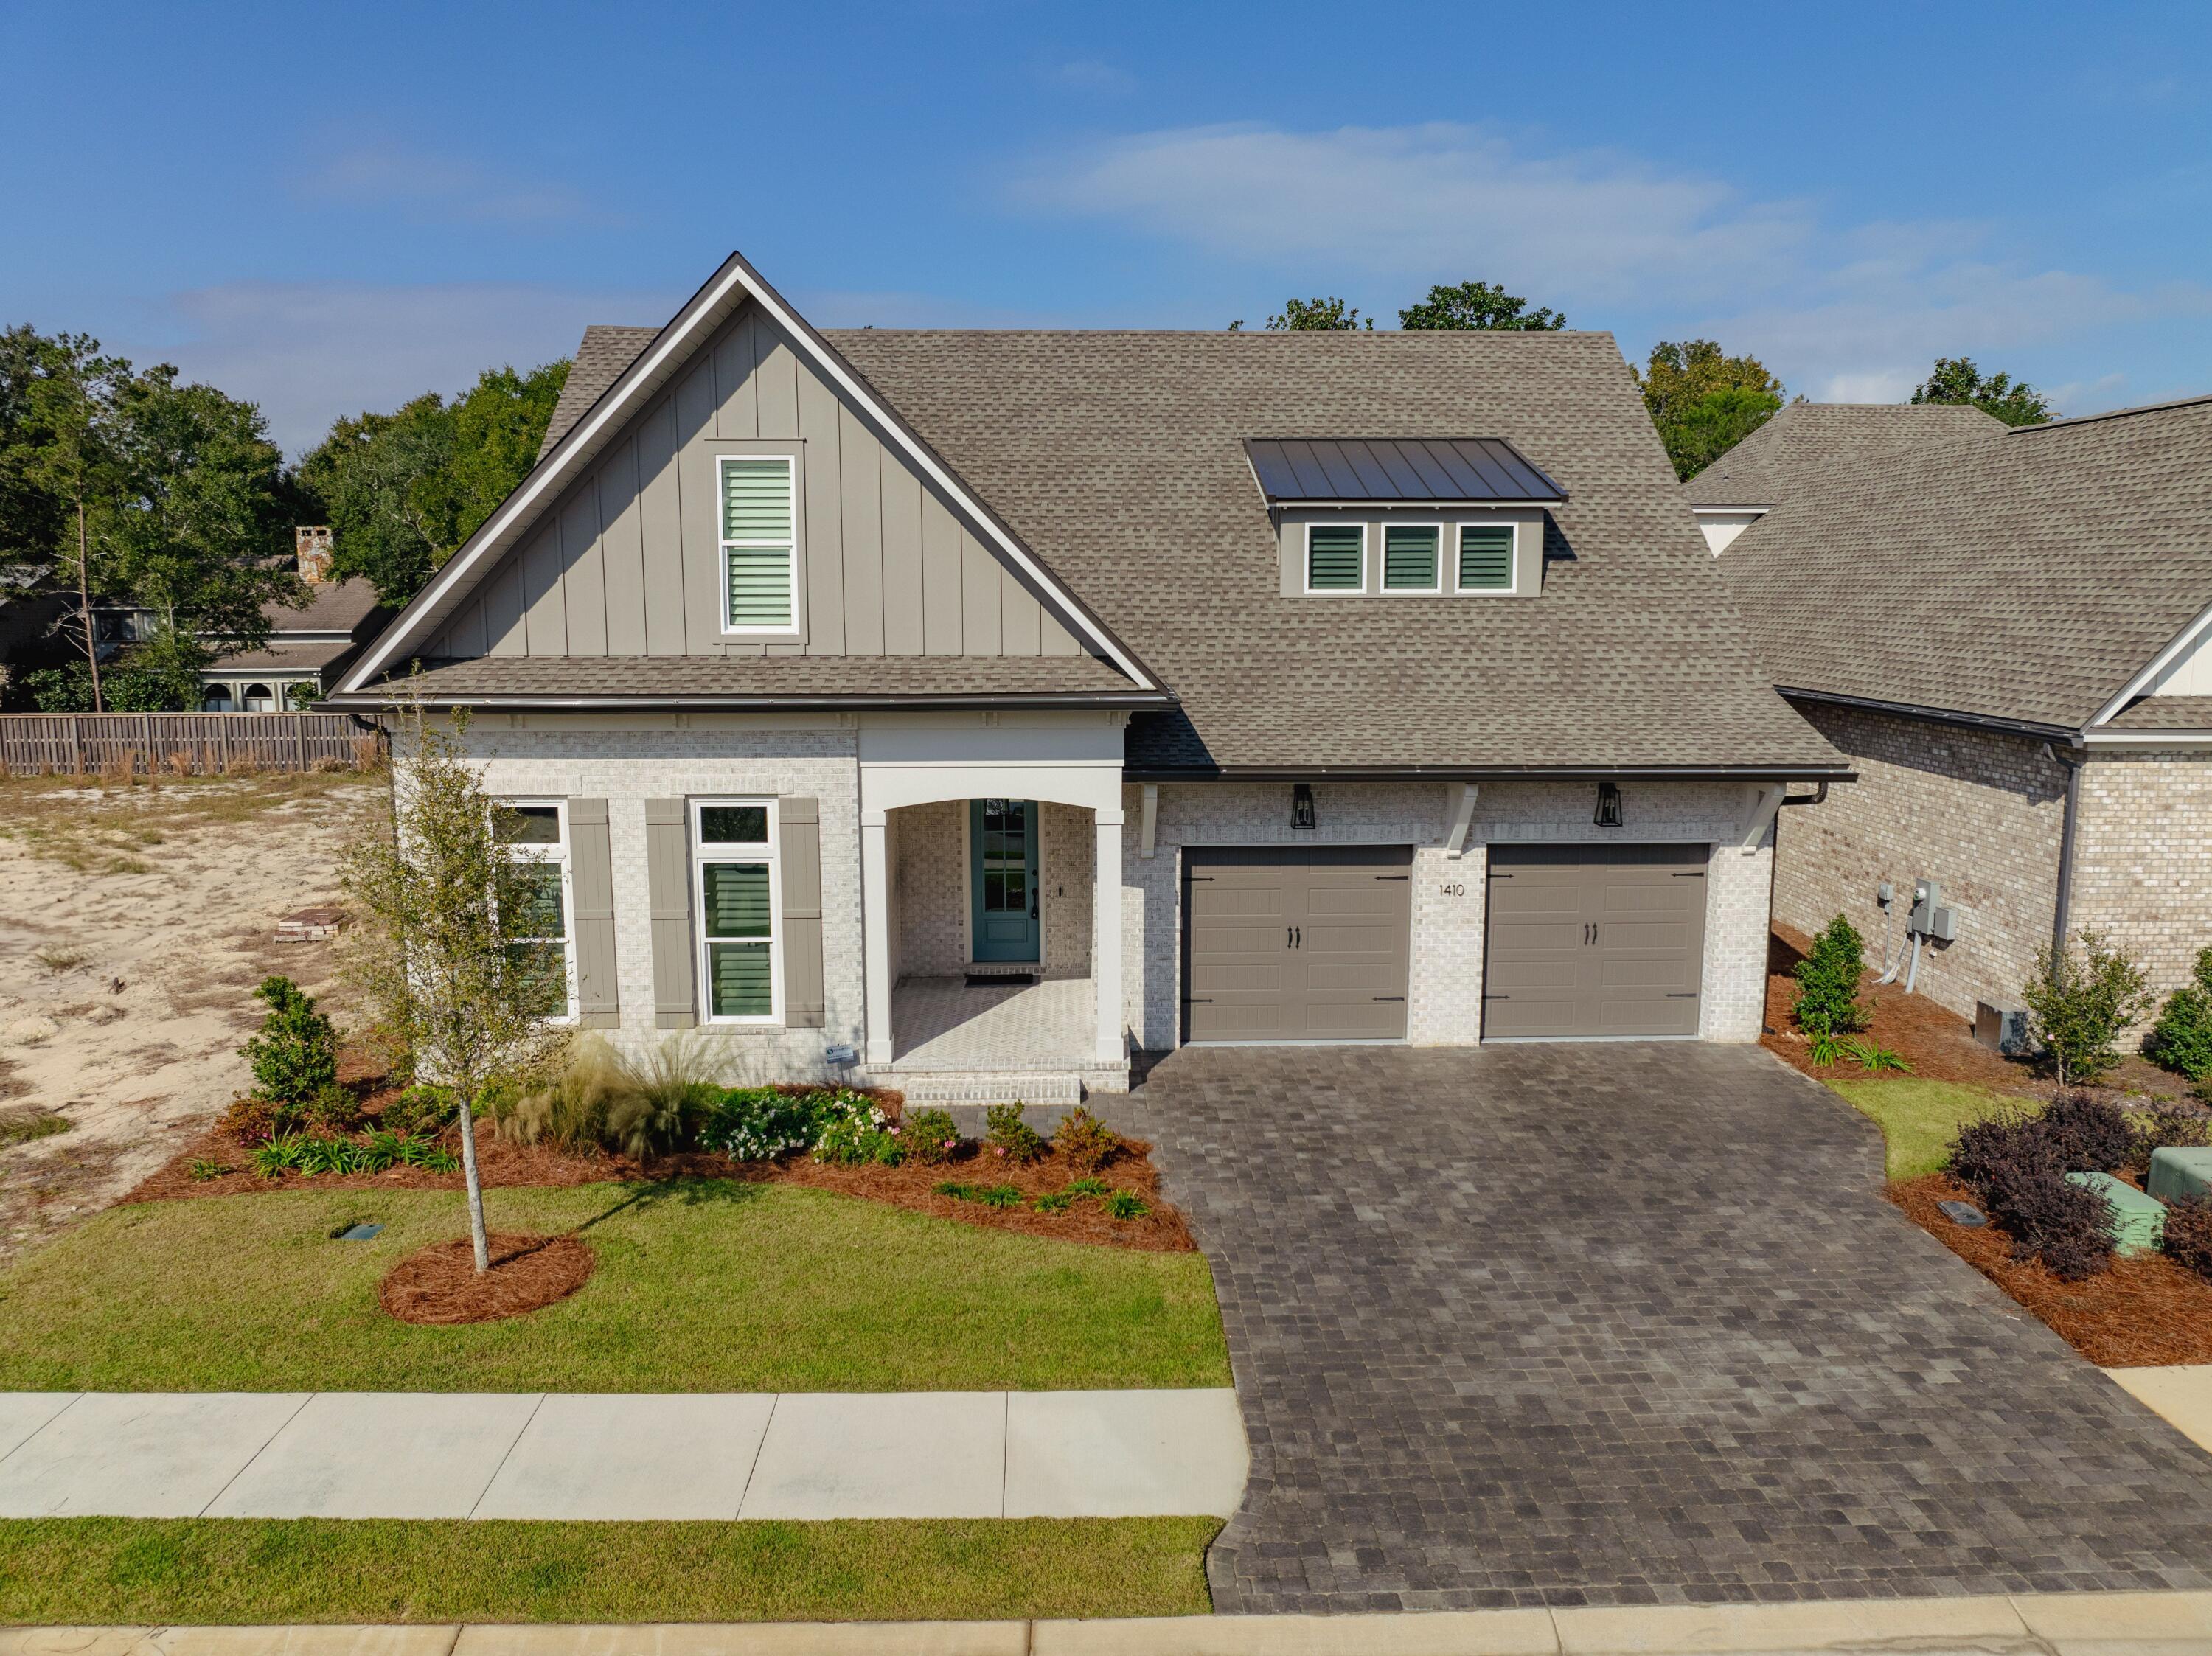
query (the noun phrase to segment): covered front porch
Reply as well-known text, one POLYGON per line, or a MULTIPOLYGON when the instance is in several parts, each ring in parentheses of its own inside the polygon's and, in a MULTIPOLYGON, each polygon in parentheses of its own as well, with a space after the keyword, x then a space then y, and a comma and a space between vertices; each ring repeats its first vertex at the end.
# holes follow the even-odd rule
POLYGON ((1094 717, 1072 734, 1066 723, 971 731, 920 725, 863 755, 861 770, 863 900, 867 997, 865 1066, 870 1081, 899 1088, 917 1102, 1073 1104, 1087 1093, 1126 1091, 1128 1072, 1121 983, 1120 729, 1094 717))

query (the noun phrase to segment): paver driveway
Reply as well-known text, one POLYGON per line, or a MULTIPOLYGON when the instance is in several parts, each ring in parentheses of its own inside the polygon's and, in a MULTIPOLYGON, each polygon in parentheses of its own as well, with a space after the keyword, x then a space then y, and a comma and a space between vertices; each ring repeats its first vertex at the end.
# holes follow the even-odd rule
POLYGON ((1253 1453, 1252 1482, 1209 1562, 1217 1608, 1228 1611, 1354 1610, 2212 1586, 2212 1463, 1881 1198, 1879 1132, 1840 1101, 1758 1049, 1617 1044, 1504 1046, 1451 1053, 1377 1047, 1187 1049, 1164 1060, 1131 1101, 1213 1264, 1253 1453))

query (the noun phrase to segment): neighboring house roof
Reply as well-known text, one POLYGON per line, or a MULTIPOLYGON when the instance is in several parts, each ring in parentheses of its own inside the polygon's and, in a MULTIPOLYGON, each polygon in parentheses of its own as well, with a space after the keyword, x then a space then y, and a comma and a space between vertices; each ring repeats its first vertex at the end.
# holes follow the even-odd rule
MULTIPOLYGON (((343 696, 367 697, 455 612, 471 581, 511 549, 720 322, 750 295, 884 424, 914 464, 979 521, 1004 558, 1070 606, 1093 653, 1112 658, 1123 692, 1164 684, 1181 707, 1133 716, 1128 759, 1137 773, 1573 770, 1845 774, 1843 761, 1763 680, 1612 336, 1583 332, 1194 333, 812 330, 735 255, 665 329, 591 330, 532 475, 350 673, 343 696), (1567 496, 1547 525, 1545 591, 1536 597, 1282 597, 1276 533, 1243 446, 1282 433, 1495 438, 1567 496)), ((953 663, 806 657, 813 671, 864 687, 891 670, 932 675, 929 694, 946 695, 953 663)), ((625 677, 608 660, 580 658, 538 666, 573 691, 625 677)))
POLYGON ((586 327, 541 443, 539 458, 547 454, 634 362, 661 330, 654 328, 590 324, 586 327))
POLYGON ((2087 725, 2212 604, 2212 397, 2014 429, 1994 437, 1838 463, 1805 481, 1715 562, 1754 631, 1771 677, 1785 688, 2075 731, 2087 725))
POLYGON ((303 605, 264 604, 264 612, 275 634, 305 633, 352 633, 380 607, 376 590, 368 579, 356 577, 339 581, 324 582, 310 585, 308 601, 303 605))
POLYGON ((209 664, 209 670, 228 674, 247 671, 297 672, 317 671, 349 657, 383 613, 374 586, 364 578, 310 585, 307 602, 297 606, 270 603, 262 610, 271 628, 270 637, 263 647, 217 657, 209 664))
POLYGON ((1133 770, 1267 769, 1842 767, 1836 754, 1770 690, 1688 515, 1626 364, 1610 334, 1582 332, 1187 333, 866 331, 832 332, 833 344, 1153 668, 1182 703, 1178 713, 1137 715, 1128 745, 1133 770), (1571 497, 1552 513, 1544 591, 1534 598, 1423 600, 1389 595, 1291 600, 1280 596, 1276 536, 1245 458, 1245 438, 1288 431, 1426 435, 1475 430, 1504 439, 1571 497))
POLYGON ((252 671, 284 673, 317 671, 337 662, 359 646, 351 638, 329 640, 289 642, 273 640, 267 647, 222 656, 210 662, 205 670, 227 674, 252 671))
POLYGON ((1681 488, 1692 507, 1773 507, 1788 498, 1796 484, 1841 462, 1974 438, 2001 436, 2008 428, 1977 407, 1949 404, 1854 404, 1796 402, 1785 405, 1681 488))
POLYGON ((749 701, 780 706, 845 706, 972 701, 1156 706, 1170 700, 1162 693, 1139 691, 1111 664, 1090 656, 870 658, 865 674, 855 674, 852 659, 830 657, 641 657, 578 658, 502 656, 425 664, 422 671, 392 682, 400 693, 433 706, 612 702, 712 701, 717 705, 749 701))

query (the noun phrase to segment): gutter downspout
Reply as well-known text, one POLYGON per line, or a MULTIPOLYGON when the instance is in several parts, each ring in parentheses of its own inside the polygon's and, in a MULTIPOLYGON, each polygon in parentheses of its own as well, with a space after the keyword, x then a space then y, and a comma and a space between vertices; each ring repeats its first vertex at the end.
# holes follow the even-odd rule
POLYGON ((2056 888, 2051 949, 2054 961, 2063 959, 2070 916, 2070 891, 2079 807, 2081 776, 2086 762, 2086 754, 2076 755, 2062 753, 2054 743, 2045 743, 2044 754, 2068 771, 2056 888))
MULTIPOLYGON (((1811 805, 1825 803, 1828 798, 1830 784, 1824 779, 1817 785, 1817 792, 1811 795, 1792 796, 1785 790, 1775 810, 1773 825, 1776 845, 1769 866, 1768 921, 1769 957, 1771 961, 1775 895, 1781 858, 1782 809, 1785 807, 1811 805)), ((1763 1002, 1761 1021, 1763 1035, 1778 1033, 1765 1020, 1763 1002)))

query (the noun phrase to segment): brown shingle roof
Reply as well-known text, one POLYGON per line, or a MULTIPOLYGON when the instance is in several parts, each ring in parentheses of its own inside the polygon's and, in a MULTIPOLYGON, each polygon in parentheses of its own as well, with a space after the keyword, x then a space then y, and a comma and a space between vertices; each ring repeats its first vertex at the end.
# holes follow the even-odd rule
POLYGON ((601 325, 587 325, 538 451, 541 459, 574 425, 612 385, 661 331, 658 328, 601 325))
POLYGON ((1112 664, 1086 655, 1018 658, 643 657, 614 658, 489 657, 427 664, 421 675, 386 680, 381 688, 344 699, 347 704, 376 704, 418 693, 432 701, 566 702, 594 698, 653 698, 738 704, 754 701, 817 705, 1021 700, 1096 706, 1156 703, 1165 698, 1139 691, 1112 664))
POLYGON ((1685 498, 1693 506, 1775 506, 1789 497, 1796 485, 1838 462, 1972 438, 1999 436, 2007 429, 2000 421, 1970 405, 1925 404, 1826 404, 1799 402, 1786 405, 1682 487, 1685 498))
POLYGON ((2000 436, 1834 465, 1778 506, 1715 561, 1753 628, 1774 681, 1787 687, 2079 729, 2212 601, 2212 398, 2191 402, 2011 430, 2000 436))
POLYGON ((830 342, 1176 694, 1182 711, 1132 720, 1132 767, 1840 767, 1838 756, 1766 686, 1687 513, 1627 368, 1609 334, 1582 332, 1259 333, 1048 332, 864 330, 831 332, 830 342), (1280 597, 1276 539, 1243 448, 1245 438, 1290 431, 1437 436, 1473 430, 1504 438, 1571 496, 1553 515, 1544 592, 1535 598, 1280 597))
POLYGON ((2120 711, 2103 728, 2136 731, 2212 730, 2212 695, 2154 695, 2136 700, 2120 711))

